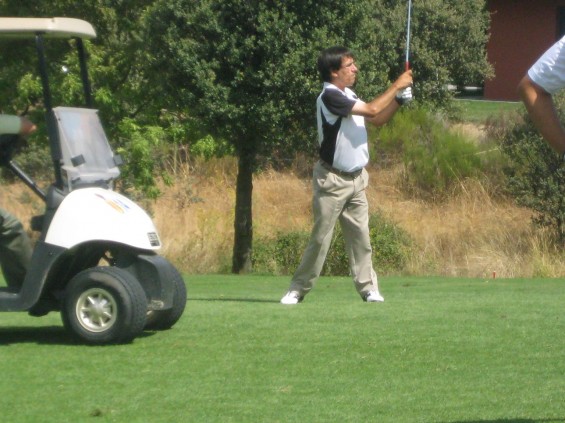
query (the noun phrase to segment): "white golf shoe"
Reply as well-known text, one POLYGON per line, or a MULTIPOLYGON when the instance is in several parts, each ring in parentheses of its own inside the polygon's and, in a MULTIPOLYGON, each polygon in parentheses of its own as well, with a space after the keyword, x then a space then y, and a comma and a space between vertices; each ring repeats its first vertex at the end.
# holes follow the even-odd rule
POLYGON ((290 291, 281 299, 280 303, 286 305, 295 305, 302 301, 304 297, 300 295, 297 291, 290 291))
POLYGON ((371 291, 365 296, 364 301, 369 302, 384 302, 384 299, 381 294, 375 291, 371 291))

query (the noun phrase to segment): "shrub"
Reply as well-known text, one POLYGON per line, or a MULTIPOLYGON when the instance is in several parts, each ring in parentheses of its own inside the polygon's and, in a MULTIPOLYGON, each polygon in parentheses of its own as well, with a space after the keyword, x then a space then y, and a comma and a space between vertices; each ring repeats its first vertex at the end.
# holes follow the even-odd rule
POLYGON ((216 139, 210 135, 208 135, 196 141, 190 146, 191 153, 198 157, 202 157, 207 160, 208 160, 214 157, 223 157, 227 155, 234 155, 234 150, 233 146, 226 141, 220 139, 216 139))
MULTIPOLYGON (((411 243, 408 234, 378 212, 370 216, 369 224, 371 245, 373 250, 373 265, 377 272, 392 273, 402 271, 405 266, 411 243)), ((332 245, 328 254, 322 273, 328 275, 349 275, 349 263, 345 248, 345 243, 341 231, 341 227, 337 225, 333 236, 332 245)))
POLYGON ((258 239, 254 241, 253 257, 252 258, 253 268, 255 272, 285 275, 292 274, 298 266, 300 262, 302 253, 307 245, 309 237, 309 233, 305 232, 291 232, 287 233, 280 233, 273 239, 258 239))
POLYGON ((378 133, 379 142, 376 147, 375 158, 383 155, 391 157, 393 161, 400 161, 404 164, 403 180, 408 191, 421 197, 430 199, 443 198, 452 192, 453 187, 463 179, 476 176, 480 173, 481 161, 478 155, 480 149, 463 135, 452 132, 439 118, 432 115, 423 108, 406 108, 396 114, 391 124, 384 126, 378 133))
MULTIPOLYGON (((292 232, 278 234, 274 239, 259 239, 254 242, 253 267, 256 272, 260 272, 287 275, 291 275, 298 267, 309 238, 309 232, 292 232)), ((402 271, 406 263, 411 244, 409 236, 403 230, 387 219, 380 212, 370 216, 370 237, 373 250, 373 265, 378 272, 392 273, 402 271)), ((336 225, 331 244, 322 273, 329 276, 344 276, 349 275, 349 263, 340 226, 336 225)))

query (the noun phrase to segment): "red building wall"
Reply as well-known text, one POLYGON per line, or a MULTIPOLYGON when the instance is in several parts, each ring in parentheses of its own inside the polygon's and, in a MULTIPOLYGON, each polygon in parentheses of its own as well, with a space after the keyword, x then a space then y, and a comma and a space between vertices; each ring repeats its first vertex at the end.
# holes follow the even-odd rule
POLYGON ((558 39, 559 34, 558 21, 558 11, 560 6, 565 7, 565 0, 488 0, 488 7, 491 17, 490 39, 487 48, 488 61, 493 65, 495 74, 494 78, 485 82, 484 91, 484 98, 492 100, 517 100, 516 87, 522 77, 537 58, 558 39))

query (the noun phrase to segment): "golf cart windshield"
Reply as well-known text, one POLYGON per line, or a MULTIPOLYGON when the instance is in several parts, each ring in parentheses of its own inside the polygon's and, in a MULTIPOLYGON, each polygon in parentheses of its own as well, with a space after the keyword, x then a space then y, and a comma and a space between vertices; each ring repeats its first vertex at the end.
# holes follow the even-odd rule
POLYGON ((54 17, 56 18, 16 18, 8 17, 6 18, 0 18, 0 36, 4 37, 27 38, 36 34, 43 34, 44 37, 51 38, 63 38, 78 37, 87 39, 96 38, 96 32, 90 23, 79 19, 54 17))
POLYGON ((62 169, 66 175, 66 183, 69 190, 84 186, 107 186, 120 175, 117 161, 112 151, 100 121, 97 110, 91 109, 64 107, 57 107, 53 109, 57 121, 63 164, 62 169))

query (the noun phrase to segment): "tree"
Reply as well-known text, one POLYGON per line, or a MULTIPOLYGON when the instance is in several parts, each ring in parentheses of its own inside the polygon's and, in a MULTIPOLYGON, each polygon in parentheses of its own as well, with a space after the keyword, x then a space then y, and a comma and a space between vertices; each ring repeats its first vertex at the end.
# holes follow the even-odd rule
MULTIPOLYGON (((383 90, 402 71, 406 2, 380 0, 353 2, 294 0, 282 2, 251 0, 158 0, 147 14, 147 42, 151 52, 153 69, 171 103, 201 120, 206 129, 216 136, 231 141, 239 158, 236 190, 234 255, 232 269, 235 273, 250 270, 253 232, 252 227, 252 176, 260 164, 260 158, 273 158, 290 155, 297 150, 314 150, 316 142, 313 105, 320 86, 315 68, 315 59, 321 49, 334 44, 348 45, 358 56, 358 62, 366 65, 356 91, 366 97, 374 96, 383 90)), ((445 101, 446 86, 449 78, 474 78, 489 72, 485 61, 456 74, 452 70, 461 70, 472 55, 484 52, 485 26, 484 2, 470 1, 461 2, 434 0, 426 3, 415 22, 419 35, 414 37, 416 49, 419 53, 414 62, 415 68, 419 62, 425 79, 421 82, 421 96, 427 100, 445 101), (450 56, 441 54, 444 48, 458 42, 460 52, 450 56), (481 22, 472 28, 466 23, 474 20, 481 22), (449 12, 438 6, 449 3, 449 12), (429 70, 439 64, 442 72, 429 70), (480 34, 470 36, 471 29, 480 34)))
POLYGON ((486 2, 481 0, 429 0, 424 2, 416 0, 414 4, 413 16, 413 64, 416 74, 416 93, 421 93, 424 99, 436 106, 443 106, 452 97, 447 88, 448 84, 461 85, 482 85, 485 79, 492 76, 492 68, 487 59, 486 46, 489 36, 489 15, 486 9, 486 2))

